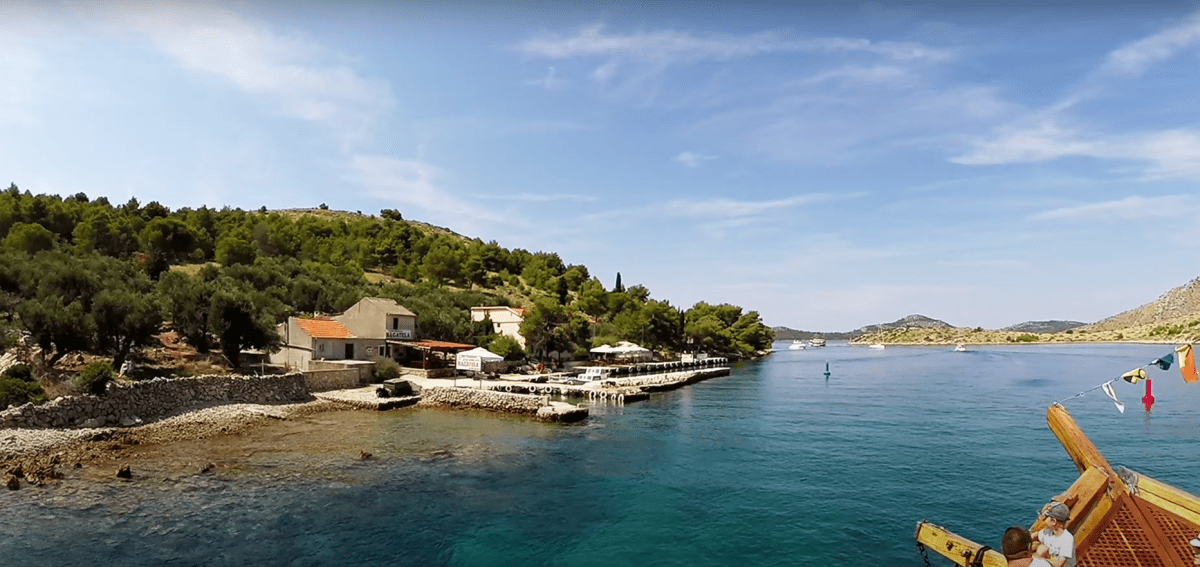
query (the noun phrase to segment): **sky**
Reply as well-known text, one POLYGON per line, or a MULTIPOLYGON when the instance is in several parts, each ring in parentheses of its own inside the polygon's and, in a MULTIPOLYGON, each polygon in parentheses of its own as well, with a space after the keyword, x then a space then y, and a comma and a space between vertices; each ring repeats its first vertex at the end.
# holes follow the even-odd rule
POLYGON ((699 301, 731 303, 759 312, 767 325, 841 332, 918 313, 959 326, 998 328, 1030 320, 1095 321, 1146 303, 1200 275, 1200 98, 1200 3, 828 2, 199 2, 27 3, 0 1, 0 182, 39 194, 105 196, 113 203, 157 201, 168 207, 300 208, 320 206, 375 215, 384 209, 509 248, 554 252, 612 286, 617 275, 684 309, 699 301))

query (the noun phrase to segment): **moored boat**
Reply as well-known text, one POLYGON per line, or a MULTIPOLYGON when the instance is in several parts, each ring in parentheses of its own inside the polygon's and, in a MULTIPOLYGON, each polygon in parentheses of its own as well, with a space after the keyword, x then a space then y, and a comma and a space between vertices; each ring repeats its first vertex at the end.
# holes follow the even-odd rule
POLYGON ((810 339, 809 344, 812 347, 826 347, 826 339, 817 337, 813 337, 815 338, 810 339))
MULTIPOLYGON (((1080 472, 1079 478, 1064 492, 1051 499, 1068 505, 1070 514, 1065 528, 1074 534, 1078 567, 1111 567, 1144 566, 1184 567, 1193 565, 1194 549, 1189 543, 1200 531, 1200 498, 1162 482, 1122 467, 1116 471, 1079 428, 1063 406, 1054 403, 1047 411, 1048 424, 1080 472)), ((923 554, 931 549, 961 566, 1005 567, 1008 563, 1004 554, 925 521, 918 523, 915 537, 923 554)), ((1036 531, 1045 527, 1044 519, 1039 517, 1029 530, 1036 531)), ((1001 534, 992 534, 997 541, 1001 534)))
POLYGON ((805 347, 803 341, 797 340, 793 340, 792 344, 789 346, 789 350, 803 350, 805 347))

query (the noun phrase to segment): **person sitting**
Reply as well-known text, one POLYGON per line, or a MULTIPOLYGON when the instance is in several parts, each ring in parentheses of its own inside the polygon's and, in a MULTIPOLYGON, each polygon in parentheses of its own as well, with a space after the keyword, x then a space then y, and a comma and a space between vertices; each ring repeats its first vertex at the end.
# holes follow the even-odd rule
POLYGON ((1077 563, 1075 552, 1074 535, 1065 528, 1071 512, 1068 507, 1060 502, 1051 502, 1042 508, 1041 515, 1045 521, 1047 527, 1031 535, 1032 539, 1039 544, 1034 553, 1035 561, 1031 564, 1036 566, 1041 564, 1036 559, 1042 559, 1049 563, 1051 567, 1075 567, 1077 563))
POLYGON ((1014 526, 1007 529, 1004 534, 1001 548, 1009 567, 1029 567, 1033 559, 1032 540, 1029 530, 1019 526, 1014 526))

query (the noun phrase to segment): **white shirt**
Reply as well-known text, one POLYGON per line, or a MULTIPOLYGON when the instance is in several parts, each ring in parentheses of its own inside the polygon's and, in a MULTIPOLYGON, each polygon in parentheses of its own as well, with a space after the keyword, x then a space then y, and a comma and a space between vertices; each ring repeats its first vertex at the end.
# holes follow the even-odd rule
POLYGON ((1070 531, 1064 529, 1059 535, 1054 535, 1052 531, 1048 529, 1043 529, 1039 534, 1039 541, 1046 545, 1052 560, 1064 557, 1068 559, 1063 567, 1075 567, 1076 563, 1074 538, 1070 531))

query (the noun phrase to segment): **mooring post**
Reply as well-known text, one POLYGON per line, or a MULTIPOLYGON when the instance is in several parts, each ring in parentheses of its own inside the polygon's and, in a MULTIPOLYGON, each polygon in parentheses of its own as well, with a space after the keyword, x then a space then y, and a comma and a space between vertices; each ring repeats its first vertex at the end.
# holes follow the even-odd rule
POLYGON ((826 379, 827 380, 828 380, 830 376, 829 364, 830 363, 826 362, 824 375, 826 379))
POLYGON ((1155 401, 1155 399, 1152 393, 1152 380, 1148 378, 1145 380, 1146 386, 1146 391, 1145 395, 1142 399, 1144 406, 1146 411, 1150 411, 1155 401))

